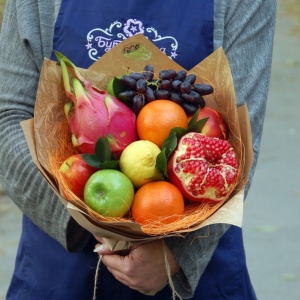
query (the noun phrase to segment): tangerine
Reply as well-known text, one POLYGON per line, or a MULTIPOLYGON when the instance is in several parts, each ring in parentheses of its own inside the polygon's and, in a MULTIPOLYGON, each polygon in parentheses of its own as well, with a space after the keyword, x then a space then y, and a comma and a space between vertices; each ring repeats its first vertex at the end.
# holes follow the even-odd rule
POLYGON ((138 115, 136 123, 138 135, 140 139, 150 141, 156 144, 161 149, 163 142, 169 134, 171 129, 175 127, 182 127, 186 129, 188 125, 188 119, 186 113, 180 105, 169 100, 154 100, 154 101, 147 103, 141 110, 138 115))
POLYGON ((165 181, 156 181, 147 183, 138 189, 134 197, 133 203, 131 209, 131 213, 134 220, 141 225, 146 225, 152 222, 158 221, 164 224, 168 224, 177 220, 184 214, 184 199, 179 189, 174 185, 169 182, 165 181))

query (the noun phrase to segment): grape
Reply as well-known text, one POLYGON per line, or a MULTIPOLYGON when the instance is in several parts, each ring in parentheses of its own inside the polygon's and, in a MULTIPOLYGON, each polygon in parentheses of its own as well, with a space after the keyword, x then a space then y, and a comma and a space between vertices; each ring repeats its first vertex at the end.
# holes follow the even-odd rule
POLYGON ((154 75, 154 68, 151 64, 147 64, 144 68, 143 75, 144 73, 145 78, 147 81, 151 81, 153 79, 154 75))
POLYGON ((191 89, 192 89, 192 85, 189 83, 185 81, 181 84, 180 89, 182 93, 190 93, 191 89))
POLYGON ((171 85, 171 84, 170 80, 161 80, 159 83, 159 89, 165 90, 169 90, 171 85))
POLYGON ((199 108, 205 107, 205 99, 201 96, 211 94, 213 91, 213 87, 208 84, 195 84, 196 80, 196 74, 187 74, 187 71, 183 69, 178 71, 171 69, 166 69, 160 70, 158 78, 154 78, 154 68, 152 64, 147 64, 144 68, 142 72, 130 72, 129 75, 124 75, 121 77, 121 81, 126 89, 118 95, 118 98, 130 107, 137 115, 146 102, 147 103, 159 99, 166 99, 174 102, 182 106, 185 111, 188 115, 193 115, 199 108))
POLYGON ((205 102, 201 95, 198 93, 194 91, 191 91, 191 92, 187 94, 183 93, 182 96, 188 103, 192 103, 197 105, 201 107, 203 107, 205 106, 205 102))
POLYGON ((198 102, 198 104, 200 107, 201 108, 205 107, 205 101, 201 95, 200 98, 198 102))
POLYGON ((197 92, 201 95, 207 95, 213 93, 213 87, 211 85, 207 84, 195 84, 194 86, 194 90, 197 92))
POLYGON ((128 87, 132 89, 135 89, 136 84, 136 80, 131 77, 127 75, 123 75, 121 78, 121 82, 128 87))
POLYGON ((145 97, 141 94, 137 94, 133 97, 132 104, 132 111, 136 114, 138 114, 142 108, 143 108, 145 103, 144 98, 145 97))
POLYGON ((185 80, 187 74, 186 70, 181 70, 177 72, 177 74, 173 79, 173 80, 177 80, 184 81, 184 78, 185 80))
POLYGON ((188 102, 191 103, 198 104, 198 100, 199 101, 201 96, 196 92, 191 90, 189 93, 182 93, 182 97, 188 102))
POLYGON ((144 79, 139 79, 136 83, 136 84, 135 88, 138 93, 144 93, 146 91, 147 87, 147 81, 144 79))
POLYGON ((182 82, 181 80, 172 80, 171 84, 171 88, 174 92, 175 91, 179 92, 180 90, 180 89, 182 82))
POLYGON ((145 98, 145 99, 147 102, 151 102, 151 101, 155 100, 155 95, 153 89, 151 87, 147 87, 147 88, 144 94, 145 98))
POLYGON ((128 102, 132 101, 133 97, 136 95, 136 91, 132 90, 127 90, 125 91, 124 91, 118 94, 118 98, 124 102, 128 102))
POLYGON ((191 115, 195 114, 199 107, 196 105, 191 103, 185 102, 181 104, 182 109, 183 108, 187 115, 191 115))
POLYGON ((185 82, 186 82, 192 85, 195 83, 196 79, 196 75, 192 74, 188 74, 190 75, 187 75, 184 81, 185 82))
POLYGON ((176 71, 172 69, 167 69, 169 70, 161 70, 159 73, 159 78, 163 80, 172 80, 177 74, 177 72, 176 71))
POLYGON ((181 95, 175 92, 170 92, 169 100, 170 100, 176 103, 181 105, 184 101, 184 99, 180 96, 181 95))
POLYGON ((155 91, 155 98, 158 99, 168 99, 170 95, 170 92, 166 90, 162 90, 158 89, 159 90, 155 91))
POLYGON ((131 72, 129 75, 130 77, 137 81, 140 79, 145 79, 145 75, 143 73, 135 72, 131 72))

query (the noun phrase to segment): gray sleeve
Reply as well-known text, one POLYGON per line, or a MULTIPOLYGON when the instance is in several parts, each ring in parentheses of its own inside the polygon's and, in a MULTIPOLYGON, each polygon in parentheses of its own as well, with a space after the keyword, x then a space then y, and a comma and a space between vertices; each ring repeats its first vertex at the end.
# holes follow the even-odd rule
POLYGON ((49 57, 52 47, 52 39, 54 24, 54 13, 55 5, 50 1, 46 8, 40 1, 14 0, 8 0, 5 11, 0 40, 0 76, 1 80, 0 91, 0 139, 1 143, 0 152, 0 176, 3 187, 6 193, 27 216, 38 226, 70 251, 78 250, 85 245, 90 234, 84 230, 74 221, 43 178, 32 161, 20 123, 22 121, 33 117, 35 99, 40 70, 44 57, 49 57))
MULTIPOLYGON (((254 155, 254 161, 251 170, 247 190, 249 189, 251 180, 253 176, 258 156, 265 114, 271 67, 274 31, 276 14, 276 0, 262 0, 248 1, 236 0, 228 1, 215 1, 215 14, 214 45, 215 49, 222 46, 227 54, 231 68, 234 81, 237 105, 241 105, 246 102, 249 110, 251 124, 254 155)), ((222 224, 217 224, 210 227, 208 238, 202 238, 207 232, 207 227, 187 235, 185 238, 172 238, 166 239, 166 243, 171 250, 181 267, 181 271, 173 278, 176 290, 185 299, 191 298, 196 288, 200 278, 211 258, 221 236, 222 236, 230 226, 222 224)))
POLYGON ((214 44, 215 48, 222 46, 226 52, 230 65, 234 82, 237 104, 239 106, 247 102, 251 124, 254 159, 246 188, 246 193, 249 190, 257 163, 263 129, 269 85, 272 61, 273 42, 275 26, 277 2, 276 0, 264 0, 246 1, 234 0, 224 4, 229 1, 221 1, 224 5, 216 5, 217 7, 215 18, 222 22, 215 22, 214 37, 214 44))

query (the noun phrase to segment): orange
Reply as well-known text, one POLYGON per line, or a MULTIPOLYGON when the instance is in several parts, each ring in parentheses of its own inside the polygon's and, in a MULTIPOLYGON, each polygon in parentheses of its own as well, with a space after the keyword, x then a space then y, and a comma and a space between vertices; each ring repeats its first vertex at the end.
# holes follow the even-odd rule
POLYGON ((168 224, 179 219, 184 213, 184 200, 182 194, 178 188, 174 185, 166 181, 156 181, 147 183, 138 189, 134 197, 133 203, 131 209, 132 216, 135 221, 141 225, 145 225, 150 223, 154 221, 158 221, 164 224, 168 224))
POLYGON ((156 144, 161 149, 164 140, 169 134, 171 129, 175 127, 182 127, 186 129, 188 125, 188 119, 186 113, 180 105, 169 100, 155 100, 150 102, 143 107, 138 115, 136 123, 138 135, 140 139, 150 141, 156 144))

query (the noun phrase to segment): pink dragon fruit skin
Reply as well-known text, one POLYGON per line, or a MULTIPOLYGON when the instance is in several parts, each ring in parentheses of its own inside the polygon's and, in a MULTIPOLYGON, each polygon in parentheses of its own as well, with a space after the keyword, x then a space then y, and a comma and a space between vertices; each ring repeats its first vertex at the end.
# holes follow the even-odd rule
POLYGON ((136 116, 132 110, 122 102, 116 98, 108 94, 106 91, 98 89, 82 76, 76 66, 62 54, 56 51, 55 54, 61 66, 65 91, 67 96, 72 102, 66 103, 64 109, 72 134, 72 143, 79 153, 88 153, 93 154, 95 151, 95 144, 100 137, 107 137, 110 143, 112 155, 120 156, 125 147, 137 139, 136 122, 136 116))

